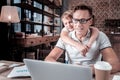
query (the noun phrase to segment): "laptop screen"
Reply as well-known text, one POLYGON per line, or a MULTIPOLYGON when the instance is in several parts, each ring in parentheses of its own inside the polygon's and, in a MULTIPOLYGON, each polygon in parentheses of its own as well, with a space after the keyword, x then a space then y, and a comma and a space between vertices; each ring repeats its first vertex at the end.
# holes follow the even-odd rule
POLYGON ((92 71, 90 67, 82 66, 78 65, 66 64, 63 63, 49 62, 39 60, 25 59, 24 58, 24 62, 28 69, 31 75, 32 79, 33 80, 92 80, 92 71))

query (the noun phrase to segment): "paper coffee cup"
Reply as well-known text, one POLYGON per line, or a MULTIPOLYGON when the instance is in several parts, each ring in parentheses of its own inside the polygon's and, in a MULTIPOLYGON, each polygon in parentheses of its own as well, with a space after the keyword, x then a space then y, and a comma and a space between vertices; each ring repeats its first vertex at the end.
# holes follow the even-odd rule
POLYGON ((95 63, 97 64, 94 65, 95 71, 95 80, 109 80, 110 73, 112 69, 112 66, 107 62, 103 61, 99 61, 95 63))

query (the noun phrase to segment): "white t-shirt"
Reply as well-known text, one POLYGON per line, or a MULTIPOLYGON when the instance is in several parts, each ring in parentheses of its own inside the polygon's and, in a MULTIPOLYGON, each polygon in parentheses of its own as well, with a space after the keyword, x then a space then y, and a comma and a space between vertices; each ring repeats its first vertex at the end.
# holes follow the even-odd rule
MULTIPOLYGON (((58 43, 57 41, 56 47, 58 47, 66 51, 67 54, 65 55, 67 55, 66 58, 67 59, 69 60, 69 63, 73 64, 77 64, 75 63, 80 64, 86 65, 87 63, 87 65, 90 64, 94 64, 96 61, 101 60, 101 56, 100 51, 101 50, 108 47, 111 47, 111 44, 108 38, 103 32, 99 32, 99 34, 97 38, 93 43, 91 47, 88 52, 87 51, 86 57, 82 56, 80 52, 74 47, 70 45, 63 42, 61 38, 59 38, 58 43)), ((74 40, 78 42, 80 42, 75 35, 75 31, 73 31, 69 33, 69 36, 74 40)), ((87 44, 90 38, 90 32, 89 30, 85 38, 82 43, 85 44, 87 44)))
POLYGON ((67 32, 69 33, 70 31, 65 27, 61 30, 67 32))

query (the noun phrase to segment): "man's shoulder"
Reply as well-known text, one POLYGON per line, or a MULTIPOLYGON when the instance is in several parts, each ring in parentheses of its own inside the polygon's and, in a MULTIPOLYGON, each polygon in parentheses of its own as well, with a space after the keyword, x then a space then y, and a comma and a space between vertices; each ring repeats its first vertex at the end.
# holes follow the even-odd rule
POLYGON ((107 36, 104 32, 100 31, 99 32, 99 36, 107 36))
POLYGON ((108 36, 106 35, 107 34, 101 31, 99 31, 98 39, 103 40, 104 39, 108 39, 108 36))

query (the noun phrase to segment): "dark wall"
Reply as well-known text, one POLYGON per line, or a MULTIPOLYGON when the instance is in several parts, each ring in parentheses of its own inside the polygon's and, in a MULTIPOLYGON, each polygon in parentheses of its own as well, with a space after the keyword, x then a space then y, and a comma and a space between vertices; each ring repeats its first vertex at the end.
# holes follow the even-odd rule
MULTIPOLYGON (((116 33, 120 33, 119 29, 117 28, 119 25, 120 24, 116 25, 112 25, 114 24, 108 26, 108 24, 106 27, 105 22, 106 18, 108 20, 119 20, 120 18, 120 7, 119 3, 120 5, 120 0, 67 0, 68 2, 68 9, 73 9, 76 5, 81 4, 85 4, 92 7, 93 9, 94 19, 95 27, 100 28, 98 29, 108 34, 110 34, 112 32, 116 33)), ((115 22, 116 24, 116 21, 115 22)))
MULTIPOLYGON (((9 47, 8 33, 8 28, 7 23, 4 23, 0 22, 0 60, 11 60, 11 55, 10 57, 9 49, 10 45, 9 47)), ((2 6, 7 4, 7 0, 0 0, 0 11, 1 13, 1 8, 2 6)))

